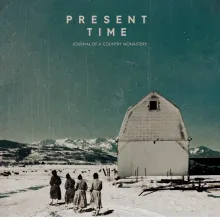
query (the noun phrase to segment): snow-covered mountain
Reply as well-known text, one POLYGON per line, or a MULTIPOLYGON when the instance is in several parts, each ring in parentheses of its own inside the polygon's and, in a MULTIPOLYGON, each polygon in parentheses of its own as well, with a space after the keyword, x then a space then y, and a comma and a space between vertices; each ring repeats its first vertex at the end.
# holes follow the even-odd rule
POLYGON ((2 157, 3 161, 9 161, 34 162, 55 163, 59 163, 61 162, 75 164, 83 164, 112 163, 116 162, 117 155, 116 151, 117 149, 116 144, 114 140, 109 138, 100 138, 84 140, 79 139, 77 140, 71 140, 67 138, 65 139, 61 139, 55 140, 49 139, 34 143, 30 144, 22 145, 22 147, 18 146, 17 148, 6 148, 2 146, 0 140, 0 157, 2 157))
MULTIPOLYGON (((23 144, 5 140, 0 140, 0 162, 3 161, 13 162, 17 161, 22 162, 34 162, 57 163, 64 162, 62 163, 81 164, 86 164, 109 163, 115 163, 117 159, 117 146, 115 140, 108 138, 82 139, 72 140, 67 138, 65 139, 59 139, 57 140, 49 139, 29 144, 23 144)), ((220 158, 220 152, 212 150, 207 147, 201 146, 189 150, 190 158, 220 158)))
POLYGON ((218 151, 211 150, 210 148, 204 146, 200 146, 200 147, 193 148, 189 150, 190 158, 220 158, 220 152, 218 151))

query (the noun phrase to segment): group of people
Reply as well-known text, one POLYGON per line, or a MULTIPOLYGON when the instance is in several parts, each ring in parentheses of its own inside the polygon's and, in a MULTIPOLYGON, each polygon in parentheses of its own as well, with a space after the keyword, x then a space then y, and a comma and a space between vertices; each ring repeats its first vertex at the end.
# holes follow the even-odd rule
MULTIPOLYGON (((84 210, 82 209, 88 207, 86 192, 88 190, 88 186, 85 180, 83 180, 81 173, 78 177, 78 180, 75 184, 75 180, 68 174, 66 174, 65 190, 66 188, 65 197, 65 201, 67 208, 69 204, 73 204, 74 211, 80 213, 84 210)), ((99 212, 102 207, 101 197, 102 183, 97 173, 93 173, 93 180, 90 189, 89 188, 90 194, 90 204, 94 211, 93 215, 98 215, 99 212)), ((55 206, 56 205, 58 205, 58 200, 61 200, 61 191, 60 186, 62 182, 60 177, 57 174, 56 170, 52 170, 52 176, 50 182, 51 187, 50 192, 50 196, 52 200, 50 204, 50 205, 54 205, 54 200, 56 200, 55 206)))

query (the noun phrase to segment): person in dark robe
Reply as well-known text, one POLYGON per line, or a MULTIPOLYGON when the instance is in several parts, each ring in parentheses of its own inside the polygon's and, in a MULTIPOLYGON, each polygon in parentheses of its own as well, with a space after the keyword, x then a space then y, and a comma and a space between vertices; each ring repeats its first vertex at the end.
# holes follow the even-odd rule
POLYGON ((82 212, 83 208, 87 207, 87 202, 86 191, 88 188, 86 181, 84 180, 83 179, 81 175, 79 175, 78 178, 78 182, 76 184, 76 192, 74 202, 74 210, 79 212, 80 213, 82 212))
POLYGON ((91 194, 90 204, 91 206, 94 210, 93 215, 96 216, 98 215, 100 210, 102 207, 101 194, 102 186, 102 182, 100 179, 99 181, 99 177, 97 173, 94 173, 93 175, 93 179, 94 179, 91 185, 91 186, 90 190, 91 194))
POLYGON ((69 174, 69 172, 66 176, 65 188, 66 190, 65 197, 65 201, 67 208, 69 203, 70 204, 73 203, 74 199, 75 191, 75 183, 74 179, 71 178, 69 174))
POLYGON ((56 170, 53 170, 52 172, 52 176, 50 182, 51 187, 50 190, 50 197, 52 200, 50 204, 51 205, 53 205, 54 200, 56 200, 56 205, 58 205, 58 200, 61 200, 61 191, 60 186, 62 182, 60 177, 57 174, 56 170))

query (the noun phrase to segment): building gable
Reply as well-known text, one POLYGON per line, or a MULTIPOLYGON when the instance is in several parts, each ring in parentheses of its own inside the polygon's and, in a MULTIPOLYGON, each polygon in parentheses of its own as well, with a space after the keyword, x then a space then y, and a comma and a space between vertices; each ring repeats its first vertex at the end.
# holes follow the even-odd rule
POLYGON ((180 112, 176 106, 156 92, 152 92, 145 97, 134 106, 128 109, 124 118, 122 126, 120 130, 119 141, 154 141, 158 140, 163 141, 167 141, 174 140, 179 141, 184 140, 188 140, 188 136, 186 132, 185 126, 180 112))

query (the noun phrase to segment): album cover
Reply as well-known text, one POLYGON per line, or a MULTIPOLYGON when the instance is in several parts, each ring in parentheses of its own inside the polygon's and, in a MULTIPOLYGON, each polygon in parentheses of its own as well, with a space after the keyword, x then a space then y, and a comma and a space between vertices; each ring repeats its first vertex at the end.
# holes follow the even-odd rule
POLYGON ((0 0, 0 217, 197 217, 220 217, 219 201, 220 195, 220 62, 220 0, 215 0, 0 0))

